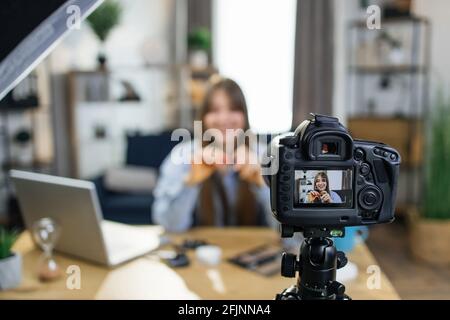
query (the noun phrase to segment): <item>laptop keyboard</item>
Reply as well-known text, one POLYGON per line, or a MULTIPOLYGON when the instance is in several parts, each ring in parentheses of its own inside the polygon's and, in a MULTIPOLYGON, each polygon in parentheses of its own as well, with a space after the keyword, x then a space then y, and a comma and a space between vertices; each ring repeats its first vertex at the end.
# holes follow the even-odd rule
POLYGON ((155 236, 131 226, 113 223, 106 221, 102 222, 102 229, 105 241, 109 249, 110 249, 115 253, 119 252, 132 251, 138 250, 144 246, 147 246, 155 240, 155 236))

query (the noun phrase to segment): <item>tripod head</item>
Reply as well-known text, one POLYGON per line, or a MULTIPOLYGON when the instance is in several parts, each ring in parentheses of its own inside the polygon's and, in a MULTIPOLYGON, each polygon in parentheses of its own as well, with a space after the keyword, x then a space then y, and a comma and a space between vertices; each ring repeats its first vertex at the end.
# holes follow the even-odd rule
POLYGON ((330 230, 325 228, 310 228, 303 230, 305 238, 301 245, 298 260, 296 255, 284 252, 282 258, 281 274, 285 277, 295 277, 298 271, 299 276, 297 280, 297 284, 285 290, 276 296, 276 300, 346 300, 351 299, 345 293, 345 286, 336 281, 336 270, 345 266, 347 262, 344 252, 337 251, 331 238, 337 236, 341 237, 345 235, 344 228, 330 230))

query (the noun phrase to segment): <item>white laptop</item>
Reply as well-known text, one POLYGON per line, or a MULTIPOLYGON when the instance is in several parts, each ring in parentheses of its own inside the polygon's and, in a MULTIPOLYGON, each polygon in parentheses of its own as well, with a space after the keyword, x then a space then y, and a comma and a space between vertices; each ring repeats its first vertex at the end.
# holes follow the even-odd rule
POLYGON ((56 246, 57 251, 98 263, 110 266, 116 265, 145 254, 159 247, 159 237, 162 228, 144 228, 103 220, 95 186, 92 182, 22 171, 12 170, 10 175, 13 182, 26 227, 30 231, 34 222, 41 218, 48 217, 54 219, 61 228, 61 234, 56 246))

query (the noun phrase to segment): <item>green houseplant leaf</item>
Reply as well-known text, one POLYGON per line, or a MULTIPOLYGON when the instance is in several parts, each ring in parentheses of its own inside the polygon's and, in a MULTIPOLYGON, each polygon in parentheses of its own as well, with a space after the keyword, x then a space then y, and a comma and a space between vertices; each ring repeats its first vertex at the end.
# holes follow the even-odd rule
POLYGON ((436 105, 432 108, 428 123, 428 128, 427 147, 426 153, 428 157, 425 163, 425 176, 426 174, 424 193, 424 203, 422 213, 423 218, 438 219, 450 219, 450 98, 445 98, 443 94, 439 94, 436 105))
POLYGON ((11 249, 18 237, 18 232, 16 231, 9 231, 5 228, 0 226, 0 260, 7 258, 12 255, 11 249))
POLYGON ((188 35, 188 48, 191 50, 201 50, 206 52, 210 52, 209 51, 211 47, 211 34, 208 28, 204 27, 200 27, 193 29, 188 35))
POLYGON ((90 15, 88 16, 87 21, 90 26, 99 39, 104 43, 110 32, 115 26, 119 24, 122 12, 122 8, 120 4, 116 1, 111 0, 107 0, 100 6, 90 15))

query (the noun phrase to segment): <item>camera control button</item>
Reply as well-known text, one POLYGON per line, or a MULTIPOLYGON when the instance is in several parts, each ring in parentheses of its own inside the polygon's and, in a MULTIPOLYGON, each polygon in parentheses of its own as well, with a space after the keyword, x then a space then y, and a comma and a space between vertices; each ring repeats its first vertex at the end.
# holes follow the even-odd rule
POLYGON ((376 155, 380 155, 381 154, 381 150, 376 148, 375 147, 374 152, 376 155))
POLYGON ((391 160, 394 161, 398 158, 397 157, 395 154, 391 154, 390 157, 391 160))
POLYGON ((367 187, 360 192, 359 197, 359 203, 363 209, 368 210, 373 210, 379 207, 382 201, 382 194, 380 190, 376 187, 372 186, 371 187, 367 187))
POLYGON ((365 194, 363 198, 363 201, 368 205, 374 205, 372 204, 376 203, 377 199, 376 195, 372 192, 368 192, 370 193, 365 194))
POLYGON ((360 168, 360 172, 363 176, 367 176, 370 172, 370 167, 367 163, 363 163, 360 168))
POLYGON ((362 160, 364 157, 364 151, 361 149, 359 148, 355 150, 354 155, 354 159, 358 161, 362 160))
POLYGON ((389 152, 385 151, 383 154, 384 157, 387 157, 391 154, 389 152))

